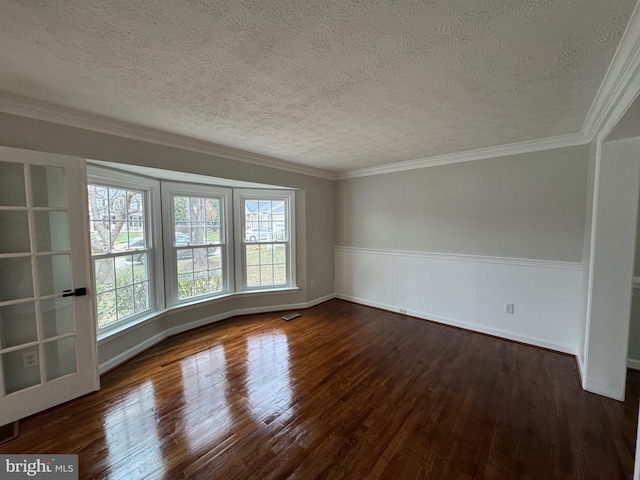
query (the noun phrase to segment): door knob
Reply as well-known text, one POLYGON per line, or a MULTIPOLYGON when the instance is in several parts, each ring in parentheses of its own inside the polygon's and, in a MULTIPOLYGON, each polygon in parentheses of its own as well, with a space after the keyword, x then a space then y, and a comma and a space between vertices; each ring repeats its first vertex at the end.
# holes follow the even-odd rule
POLYGON ((76 288, 75 290, 67 290, 63 291, 63 297, 76 296, 85 296, 87 293, 87 289, 84 287, 80 288, 76 288))

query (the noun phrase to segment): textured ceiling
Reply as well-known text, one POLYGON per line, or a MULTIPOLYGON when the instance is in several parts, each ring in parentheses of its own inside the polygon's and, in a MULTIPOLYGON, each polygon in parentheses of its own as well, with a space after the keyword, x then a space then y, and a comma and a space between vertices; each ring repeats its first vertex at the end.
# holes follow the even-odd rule
POLYGON ((579 132, 610 63, 634 5, 634 0, 460 0, 456 1, 258 0, 189 1, 116 0, 0 1, 0 92, 27 98, 319 168, 334 170, 355 169, 579 132))

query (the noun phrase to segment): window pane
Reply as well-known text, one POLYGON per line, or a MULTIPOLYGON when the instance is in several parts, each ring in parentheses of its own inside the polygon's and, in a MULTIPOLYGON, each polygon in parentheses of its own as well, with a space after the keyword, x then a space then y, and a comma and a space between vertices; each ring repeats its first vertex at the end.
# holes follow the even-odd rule
POLYGON ((283 285, 287 284, 286 271, 286 265, 281 264, 277 264, 275 265, 274 266, 274 284, 277 285, 283 285))
POLYGON ((92 254, 101 254, 114 251, 133 250, 146 247, 144 239, 145 235, 145 217, 144 192, 96 185, 88 185, 89 210, 91 234, 92 254))
POLYGON ((245 218, 245 242, 262 242, 287 241, 287 205, 285 200, 244 200, 245 218))
POLYGON ((97 293, 96 297, 97 307, 97 313, 98 327, 103 328, 117 321, 116 306, 116 301, 115 290, 110 290, 102 293, 97 293))
POLYGON ((149 300, 149 282, 144 282, 135 284, 134 285, 134 311, 137 312, 143 311, 149 308, 150 301, 149 300))
POLYGON ((249 244, 245 246, 245 258, 247 267, 247 287, 287 285, 287 280, 286 276, 287 248, 286 244, 273 244, 257 245, 249 244))
POLYGON ((174 215, 174 229, 175 233, 174 246, 215 244, 220 242, 220 199, 216 198, 183 196, 173 196, 174 215))
POLYGON ((98 324, 101 328, 122 320, 144 311, 150 308, 149 293, 148 289, 149 277, 147 263, 149 254, 142 252, 142 253, 103 259, 94 259, 94 268, 96 283, 98 324))
POLYGON ((178 298, 181 300, 193 297, 220 292, 224 289, 222 277, 222 252, 220 247, 181 249, 177 250, 178 293, 178 298))
POLYGON ((255 287, 260 286, 260 266, 247 266, 247 287, 255 287))
POLYGON ((134 313, 133 302, 133 286, 129 286, 120 288, 116 289, 117 307, 117 313, 118 319, 126 318, 134 313))

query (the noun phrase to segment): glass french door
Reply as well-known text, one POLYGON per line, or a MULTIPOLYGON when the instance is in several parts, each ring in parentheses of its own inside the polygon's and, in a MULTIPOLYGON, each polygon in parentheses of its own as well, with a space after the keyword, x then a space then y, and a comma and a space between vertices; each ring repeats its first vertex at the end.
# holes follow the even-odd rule
POLYGON ((84 160, 76 158, 0 147, 0 425, 4 425, 98 389, 97 348, 93 308, 86 289, 90 278, 87 260, 89 256, 86 222, 86 180, 84 160))

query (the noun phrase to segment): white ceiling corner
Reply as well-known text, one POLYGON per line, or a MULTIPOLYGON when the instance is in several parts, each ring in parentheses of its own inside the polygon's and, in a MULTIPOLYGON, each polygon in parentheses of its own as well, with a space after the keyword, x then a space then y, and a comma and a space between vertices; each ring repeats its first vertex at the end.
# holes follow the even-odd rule
POLYGON ((638 10, 635 0, 571 0, 556 2, 537 0, 466 0, 459 2, 316 0, 279 0, 267 3, 258 0, 188 1, 65 0, 42 3, 0 0, 0 110, 27 116, 327 178, 355 176, 433 165, 588 142, 633 74, 628 60, 640 57, 638 10))

